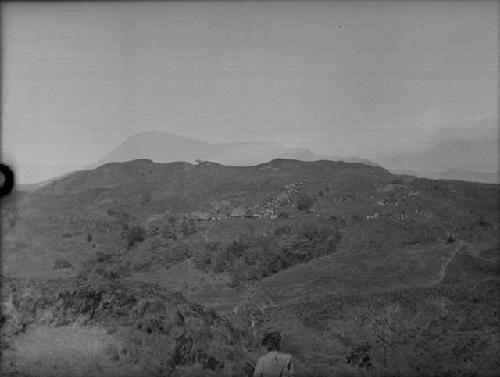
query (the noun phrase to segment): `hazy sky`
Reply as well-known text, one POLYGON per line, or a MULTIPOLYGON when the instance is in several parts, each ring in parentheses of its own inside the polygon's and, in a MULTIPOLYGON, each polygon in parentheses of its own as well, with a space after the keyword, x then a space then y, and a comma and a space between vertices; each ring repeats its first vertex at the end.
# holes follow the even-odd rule
POLYGON ((2 3, 3 69, 3 96, 2 143, 4 158, 15 163, 20 182, 36 182, 92 163, 130 135, 148 130, 160 130, 211 141, 278 141, 291 146, 303 145, 322 153, 375 158, 381 153, 419 147, 429 142, 428 135, 451 124, 498 117, 498 2, 467 1, 451 2, 412 1, 399 2, 281 1, 188 2, 2 3))

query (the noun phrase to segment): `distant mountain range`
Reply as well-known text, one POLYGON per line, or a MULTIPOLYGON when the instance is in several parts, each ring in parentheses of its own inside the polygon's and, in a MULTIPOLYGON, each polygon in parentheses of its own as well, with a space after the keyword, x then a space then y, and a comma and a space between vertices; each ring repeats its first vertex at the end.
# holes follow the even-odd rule
MULTIPOLYGON (((498 121, 493 119, 480 120, 482 121, 457 123, 438 129, 425 136, 422 143, 424 147, 397 153, 381 155, 380 158, 373 157, 377 163, 365 158, 318 154, 307 148, 291 148, 275 142, 249 142, 211 143, 192 138, 164 132, 151 131, 139 133, 128 138, 97 161, 84 169, 93 169, 106 163, 131 161, 137 159, 148 159, 158 163, 210 161, 230 166, 253 166, 276 159, 292 159, 306 161, 327 160, 360 163, 373 166, 381 166, 397 174, 405 174, 436 179, 462 180, 486 183, 500 183, 498 128, 498 121)), ((33 191, 63 176, 35 184, 19 185, 19 189, 25 191, 33 191)))
POLYGON ((412 176, 429 178, 434 179, 457 180, 476 182, 483 183, 498 184, 500 181, 500 172, 487 172, 467 170, 453 169, 448 169, 448 170, 436 172, 437 171, 413 170, 391 170, 392 173, 397 174, 412 175, 412 176))
POLYGON ((306 148, 288 148, 279 143, 261 142, 210 143, 174 134, 161 132, 145 132, 131 136, 98 161, 93 167, 112 162, 123 162, 138 159, 149 159, 155 162, 169 162, 180 161, 193 163, 197 160, 217 162, 225 165, 240 166, 248 166, 260 164, 275 159, 293 159, 305 161, 326 160, 341 160, 345 162, 353 162, 374 165, 371 160, 352 157, 347 158, 317 154, 306 148))
MULTIPOLYGON (((148 131, 131 136, 93 164, 87 166, 82 170, 91 170, 108 163, 123 162, 142 159, 150 160, 157 163, 182 162, 196 163, 198 161, 210 161, 229 166, 252 166, 278 159, 289 159, 305 161, 313 161, 322 160, 341 161, 376 166, 373 162, 367 159, 352 157, 345 158, 338 156, 317 154, 306 148, 289 148, 279 143, 263 142, 210 143, 174 134, 164 132, 148 131)), ((34 184, 23 184, 17 186, 20 191, 34 191, 66 176, 72 172, 34 184)))
POLYGON ((499 144, 498 119, 484 119, 474 122, 457 123, 437 129, 425 137, 425 145, 417 151, 411 151, 391 155, 380 161, 381 165, 396 173, 407 174, 431 178, 474 181, 485 183, 500 183, 499 154, 499 144))
POLYGON ((483 119, 473 122, 466 122, 451 124, 445 127, 437 128, 424 137, 424 147, 402 153, 395 153, 385 158, 375 158, 375 162, 366 158, 318 154, 306 148, 290 148, 278 143, 269 142, 227 143, 210 143, 174 134, 162 132, 144 132, 131 136, 99 160, 92 168, 110 162, 121 162, 137 159, 149 159, 155 162, 164 162, 183 161, 192 163, 198 160, 206 160, 228 165, 251 166, 277 159, 295 159, 305 161, 328 160, 361 163, 368 165, 380 165, 394 172, 436 179, 448 179, 472 181, 486 183, 500 183, 498 119, 483 119))

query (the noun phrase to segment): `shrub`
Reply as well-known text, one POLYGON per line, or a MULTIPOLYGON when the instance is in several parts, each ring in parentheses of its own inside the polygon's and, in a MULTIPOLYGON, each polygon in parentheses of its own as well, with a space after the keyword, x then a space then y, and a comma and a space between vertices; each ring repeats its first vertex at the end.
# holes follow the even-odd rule
POLYGON ((150 251, 154 251, 162 249, 168 246, 169 242, 157 234, 156 236, 152 236, 147 238, 144 242, 143 245, 144 245, 143 249, 146 250, 150 251))
POLYGON ((299 196, 296 203, 298 211, 302 211, 309 212, 314 202, 313 198, 305 194, 303 194, 299 196))
POLYGON ((110 280, 118 280, 120 277, 116 267, 109 267, 107 268, 99 266, 93 271, 94 273, 98 277, 104 278, 110 280))
POLYGON ((121 274, 126 272, 130 266, 121 264, 116 265, 99 263, 96 259, 90 259, 82 263, 81 268, 77 275, 77 279, 84 280, 91 280, 102 279, 115 280, 119 279, 121 274))
POLYGON ((145 240, 146 233, 143 227, 139 225, 137 225, 130 228, 126 231, 126 233, 127 247, 130 248, 141 242, 145 240))
POLYGON ((163 259, 165 263, 176 263, 184 261, 185 259, 190 257, 191 256, 191 252, 188 246, 189 245, 181 244, 177 244, 171 248, 166 249, 166 252, 163 259))
POLYGON ((289 216, 287 212, 281 211, 280 211, 277 216, 279 218, 288 218, 289 216))
POLYGON ((62 258, 57 258, 54 262, 53 269, 62 269, 71 268, 73 267, 71 263, 69 263, 66 259, 62 258))
POLYGON ((174 377, 230 377, 228 376, 237 377, 241 377, 245 376, 244 371, 236 368, 225 367, 224 369, 218 369, 213 370, 197 362, 196 364, 177 366, 173 372, 171 376, 174 377))
POLYGON ((175 224, 173 225, 169 223, 164 226, 161 231, 160 234, 164 239, 176 241, 178 239, 177 234, 175 227, 175 224))
POLYGON ((486 221, 483 214, 481 214, 479 220, 479 225, 482 227, 486 227, 491 225, 490 223, 486 221))
POLYGON ((292 226, 289 224, 285 224, 277 227, 276 228, 274 231, 274 235, 279 236, 283 235, 290 234, 292 230, 292 226))
POLYGON ((304 238, 311 242, 317 242, 326 240, 332 233, 336 233, 336 228, 332 224, 316 221, 309 221, 304 223, 303 223, 298 232, 299 235, 304 238))
POLYGON ((370 370, 374 368, 371 362, 371 346, 367 343, 365 343, 351 348, 346 356, 346 363, 355 365, 360 368, 370 370))
POLYGON ((185 237, 186 237, 195 233, 196 233, 196 224, 194 219, 190 219, 187 221, 184 220, 181 224, 181 231, 184 236, 185 237))
POLYGON ((110 262, 112 259, 112 255, 110 254, 106 254, 101 252, 97 252, 96 254, 96 258, 95 259, 97 263, 101 263, 110 262))
POLYGON ((222 243, 219 241, 211 241, 213 242, 208 242, 205 247, 208 252, 216 252, 220 251, 222 247, 222 243))

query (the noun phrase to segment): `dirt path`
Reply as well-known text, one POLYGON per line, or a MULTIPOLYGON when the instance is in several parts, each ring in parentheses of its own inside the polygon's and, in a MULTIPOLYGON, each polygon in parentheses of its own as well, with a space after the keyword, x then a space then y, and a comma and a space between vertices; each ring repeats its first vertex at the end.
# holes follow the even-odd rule
POLYGON ((430 285, 436 285, 440 283, 441 283, 445 276, 448 265, 451 263, 455 256, 464 246, 464 241, 460 240, 459 243, 448 258, 447 259, 442 265, 438 275, 436 281, 431 283, 430 285))

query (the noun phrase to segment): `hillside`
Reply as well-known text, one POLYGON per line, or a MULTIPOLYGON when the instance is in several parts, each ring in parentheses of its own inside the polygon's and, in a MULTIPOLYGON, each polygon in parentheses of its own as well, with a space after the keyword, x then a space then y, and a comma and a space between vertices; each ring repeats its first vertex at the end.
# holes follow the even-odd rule
MULTIPOLYGON (((294 355, 298 376, 361 375, 471 375, 477 368, 477 375, 497 375, 500 367, 493 355, 498 354, 497 299, 499 264, 498 219, 499 186, 495 185, 427 179, 395 175, 378 166, 322 160, 310 162, 280 158, 253 166, 226 166, 211 162, 192 164, 186 162, 158 163, 142 159, 121 163, 109 163, 90 170, 79 171, 17 198, 3 208, 3 279, 10 283, 4 286, 3 303, 11 312, 5 319, 9 360, 17 359, 18 369, 28 373, 42 356, 32 343, 38 337, 58 336, 62 345, 77 334, 103 345, 125 343, 135 327, 147 320, 173 327, 170 332, 154 332, 153 344, 180 341, 177 325, 192 338, 189 355, 196 353, 195 344, 203 344, 203 355, 184 358, 182 362, 163 366, 160 355, 138 359, 167 375, 224 375, 243 376, 246 363, 254 361, 260 352, 259 339, 269 326, 284 332, 283 348, 294 355), (126 292, 135 297, 124 315, 106 309, 104 297, 121 297, 126 292), (165 304, 152 317, 137 306, 144 297, 165 304), (202 321, 187 328, 171 317, 178 305, 184 318, 193 316, 202 321), (220 345, 204 342, 214 323, 220 345), (91 297, 90 302, 80 303, 78 287, 91 297), (107 334, 109 324, 115 322, 120 331, 107 334), (46 289, 33 289, 35 282, 46 289), (439 351, 439 363, 432 358, 439 351)), ((102 370, 125 375, 129 359, 121 356, 96 362, 102 370)), ((70 375, 77 373, 64 367, 73 355, 69 352, 67 358, 53 359, 53 364, 70 375)), ((139 352, 148 352, 149 341, 144 340, 139 352)))
POLYGON ((241 358, 243 350, 238 344, 238 332, 226 321, 213 312, 187 302, 181 295, 169 293, 150 285, 96 282, 80 286, 74 282, 48 281, 34 281, 27 283, 8 279, 4 284, 3 297, 8 297, 2 313, 9 326, 5 326, 3 336, 14 341, 3 347, 3 371, 16 371, 17 375, 49 375, 53 376, 86 375, 113 376, 117 375, 138 376, 170 375, 187 367, 197 366, 209 373, 223 374, 237 358, 241 358))

